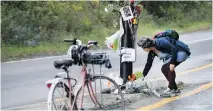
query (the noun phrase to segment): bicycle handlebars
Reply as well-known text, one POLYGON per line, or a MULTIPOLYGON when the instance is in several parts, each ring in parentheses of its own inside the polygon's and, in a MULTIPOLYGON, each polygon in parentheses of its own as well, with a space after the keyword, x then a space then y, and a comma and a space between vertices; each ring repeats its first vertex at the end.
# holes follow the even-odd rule
MULTIPOLYGON (((72 43, 72 45, 76 45, 81 46, 83 45, 81 40, 80 40, 76 38, 72 39, 64 39, 64 42, 72 43)), ((96 41, 90 41, 92 40, 88 41, 88 44, 87 44, 89 47, 94 45, 97 46, 98 46, 98 42, 96 41)))
POLYGON ((73 44, 71 45, 82 45, 82 41, 76 38, 72 39, 64 39, 64 42, 68 42, 73 44))
MULTIPOLYGON (((90 47, 96 45, 94 46, 98 46, 98 42, 96 41, 88 41, 88 44, 87 45, 83 45, 81 40, 75 38, 73 39, 64 39, 64 42, 67 42, 73 44, 71 45, 77 48, 74 49, 72 48, 68 50, 71 50, 72 53, 72 50, 76 50, 75 51, 73 51, 77 53, 70 56, 75 56, 73 57, 75 58, 71 57, 73 58, 70 60, 55 61, 54 63, 54 67, 58 69, 64 69, 69 68, 67 67, 74 65, 72 64, 76 64, 78 63, 82 61, 80 60, 84 57, 81 55, 83 55, 85 51, 87 51, 90 47)), ((78 64, 80 65, 82 63, 78 64)))

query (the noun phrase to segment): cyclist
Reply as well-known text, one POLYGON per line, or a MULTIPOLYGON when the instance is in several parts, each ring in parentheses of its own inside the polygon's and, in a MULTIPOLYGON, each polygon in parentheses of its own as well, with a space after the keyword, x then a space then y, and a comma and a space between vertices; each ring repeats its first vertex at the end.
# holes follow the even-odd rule
POLYGON ((148 55, 147 62, 143 71, 143 75, 144 77, 147 76, 148 73, 151 68, 153 61, 155 56, 159 57, 160 60, 163 60, 164 63, 161 69, 162 72, 168 81, 169 83, 168 87, 164 92, 162 96, 166 96, 170 97, 178 94, 180 91, 177 86, 175 80, 176 75, 175 71, 175 67, 176 67, 181 63, 187 59, 191 53, 190 54, 190 50, 187 45, 179 40, 176 40, 170 37, 166 36, 165 37, 157 38, 158 39, 153 39, 146 37, 141 37, 138 42, 137 41, 138 46, 142 47, 144 51, 148 52, 148 55), (176 42, 176 44, 172 44, 175 42, 176 42))

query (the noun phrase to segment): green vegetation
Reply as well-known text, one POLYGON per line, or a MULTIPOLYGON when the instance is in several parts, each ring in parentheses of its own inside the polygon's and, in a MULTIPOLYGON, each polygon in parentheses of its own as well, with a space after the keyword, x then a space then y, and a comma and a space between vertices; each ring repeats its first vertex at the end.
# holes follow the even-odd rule
MULTIPOLYGON (((3 1, 1 4, 1 52, 1 60, 5 61, 30 57, 37 55, 54 55, 65 54, 68 48, 69 44, 63 43, 63 39, 68 38, 79 38, 85 42, 89 40, 98 40, 101 45, 104 45, 105 37, 109 36, 117 31, 119 26, 115 28, 112 24, 114 20, 118 20, 118 14, 104 12, 104 9, 110 2, 87 1, 65 1, 61 2, 51 1, 3 1)), ((139 23, 138 36, 145 35, 151 36, 157 32, 170 28, 176 29, 180 33, 195 31, 202 29, 207 29, 211 28, 212 22, 212 1, 169 1, 165 2, 159 1, 146 1, 142 4, 144 6, 139 23)), ((116 5, 117 1, 112 3, 116 5)))

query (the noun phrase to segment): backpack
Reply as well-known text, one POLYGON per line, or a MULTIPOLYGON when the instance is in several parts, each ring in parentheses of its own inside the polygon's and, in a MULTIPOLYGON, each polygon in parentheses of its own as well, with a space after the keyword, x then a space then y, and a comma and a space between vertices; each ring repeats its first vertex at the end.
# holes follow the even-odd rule
POLYGON ((176 42, 176 46, 180 48, 188 54, 188 56, 191 55, 190 49, 187 44, 186 44, 181 41, 177 40, 176 42))
POLYGON ((179 40, 179 34, 174 30, 170 29, 168 30, 163 31, 165 32, 161 32, 155 35, 154 38, 154 39, 158 39, 164 37, 168 38, 170 42, 171 43, 175 46, 180 48, 184 51, 189 55, 191 54, 190 49, 186 44, 180 41, 179 40))
POLYGON ((176 40, 179 40, 179 35, 175 30, 169 29, 167 30, 166 30, 163 32, 161 32, 155 35, 154 38, 154 39, 164 37, 170 37, 176 40))

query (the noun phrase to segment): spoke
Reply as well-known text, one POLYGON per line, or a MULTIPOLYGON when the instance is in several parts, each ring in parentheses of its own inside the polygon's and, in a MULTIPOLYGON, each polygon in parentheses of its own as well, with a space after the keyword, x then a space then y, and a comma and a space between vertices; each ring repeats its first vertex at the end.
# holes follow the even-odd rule
POLYGON ((66 105, 68 109, 69 105, 68 107, 68 102, 69 98, 65 98, 63 99, 64 103, 63 106, 66 105), (66 99, 67 99, 67 100, 66 101, 66 99))
POLYGON ((53 101, 55 109, 56 111, 58 109, 57 106, 54 101, 53 101))
MULTIPOLYGON (((60 103, 59 107, 60 109, 61 104, 61 100, 60 102, 61 97, 59 96, 59 101, 60 101, 59 105, 60 103)), ((57 88, 57 90, 59 94, 60 95, 61 95, 61 93, 57 88)), ((62 95, 62 97, 63 97, 63 96, 62 95)), ((57 100, 56 99, 56 101, 57 101, 57 100)))
MULTIPOLYGON (((53 100, 55 100, 54 103, 54 105, 57 110, 64 108, 60 106, 64 105, 63 106, 65 105, 63 103, 62 105, 62 101, 64 101, 66 105, 66 103, 64 99, 64 94, 63 90, 62 92, 58 89, 59 87, 57 88, 56 87, 56 93, 60 94, 58 96, 60 97, 57 97, 53 100), (55 104, 56 103, 58 103, 58 105, 55 104), (59 101, 60 103, 56 102, 59 101)), ((64 90, 63 86, 61 89, 64 90)), ((54 94, 53 96, 55 96, 54 94)))
MULTIPOLYGON (((55 101, 53 101, 54 107, 56 111, 58 109, 56 103, 55 105, 55 101)), ((55 96, 55 93, 53 93, 53 100, 55 96)))
MULTIPOLYGON (((61 110, 63 107, 64 106, 66 105, 68 109, 68 99, 70 98, 67 98, 65 93, 66 91, 64 85, 65 87, 64 83, 63 86, 62 91, 63 89, 62 94, 60 93, 61 96, 60 101, 61 110), (64 103, 65 104, 62 104, 62 100, 64 103)), ((59 90, 59 92, 60 92, 60 91, 59 90)))
POLYGON ((55 94, 53 92, 52 98, 53 98, 52 102, 54 103, 52 103, 55 109, 56 109, 55 103, 54 102, 54 98, 55 94))
MULTIPOLYGON (((64 100, 64 93, 66 91, 65 86, 65 84, 63 84, 63 89, 62 94, 63 96, 62 96, 64 100)), ((62 107, 62 109, 64 105, 65 103, 66 105, 66 103, 63 99, 64 102, 64 104, 63 104, 61 104, 59 105, 63 105, 62 107)), ((66 98, 66 95, 65 96, 66 98)))
POLYGON ((64 109, 62 109, 65 105, 68 110, 69 106, 68 105, 65 101, 61 108, 62 111, 64 109))

